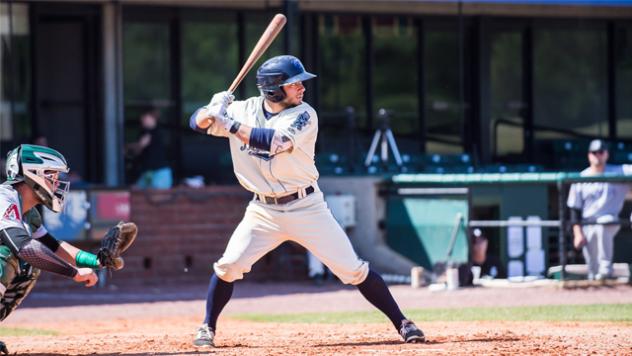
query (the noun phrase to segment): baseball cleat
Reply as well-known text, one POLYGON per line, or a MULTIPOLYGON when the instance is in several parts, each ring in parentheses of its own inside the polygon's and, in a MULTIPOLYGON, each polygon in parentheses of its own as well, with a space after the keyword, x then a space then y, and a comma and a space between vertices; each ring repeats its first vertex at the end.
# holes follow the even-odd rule
POLYGON ((9 352, 4 342, 0 341, 0 352, 5 355, 8 355, 9 353, 9 352))
POLYGON ((207 325, 203 325, 198 328, 195 339, 194 338, 193 344, 198 347, 214 347, 214 332, 207 325))
POLYGON ((402 322, 399 332, 403 339, 405 343, 421 343, 425 342, 425 337, 422 331, 410 320, 404 319, 402 322))

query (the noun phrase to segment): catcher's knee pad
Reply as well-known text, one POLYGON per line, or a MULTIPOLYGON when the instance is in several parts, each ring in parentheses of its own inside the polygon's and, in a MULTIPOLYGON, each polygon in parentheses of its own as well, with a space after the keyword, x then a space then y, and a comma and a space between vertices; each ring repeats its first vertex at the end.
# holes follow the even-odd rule
POLYGON ((213 268, 217 276, 224 281, 229 283, 238 280, 243 279, 244 274, 250 272, 250 267, 246 268, 242 266, 235 262, 226 262, 221 260, 213 264, 213 268))
POLYGON ((19 270, 18 259, 12 253, 8 246, 0 245, 0 297, 3 296, 7 288, 13 279, 17 274, 19 270))
POLYGON ((6 288, 0 302, 0 321, 4 320, 11 312, 17 308, 30 292, 33 288, 41 272, 41 271, 25 263, 21 263, 15 258, 17 268, 15 270, 14 276, 10 282, 6 286, 6 288))
POLYGON ((331 271, 345 284, 357 285, 363 282, 367 278, 369 271, 369 266, 368 262, 360 260, 358 266, 352 269, 343 269, 339 267, 335 268, 331 267, 331 271))

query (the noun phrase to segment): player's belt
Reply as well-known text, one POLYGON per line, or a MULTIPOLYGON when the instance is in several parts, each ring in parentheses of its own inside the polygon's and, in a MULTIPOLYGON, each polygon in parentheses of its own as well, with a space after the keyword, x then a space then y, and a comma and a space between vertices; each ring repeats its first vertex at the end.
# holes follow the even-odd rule
MULTIPOLYGON (((262 202, 266 204, 286 204, 300 198, 299 192, 295 192, 295 193, 280 197, 274 197, 262 196, 258 194, 255 194, 255 199, 262 202)), ((313 186, 309 186, 309 187, 305 189, 305 196, 306 196, 314 192, 315 190, 313 186)))

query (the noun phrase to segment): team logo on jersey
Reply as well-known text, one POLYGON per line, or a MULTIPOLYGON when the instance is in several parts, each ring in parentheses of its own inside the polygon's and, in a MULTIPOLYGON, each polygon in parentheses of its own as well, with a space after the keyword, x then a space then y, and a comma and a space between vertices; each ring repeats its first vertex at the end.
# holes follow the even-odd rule
POLYGON ((270 154, 266 152, 253 149, 249 149, 248 154, 252 156, 254 156, 261 159, 265 161, 269 161, 273 159, 274 157, 275 156, 270 156, 270 154))
POLYGON ((246 151, 247 149, 247 153, 252 156, 268 161, 274 158, 274 156, 272 156, 266 151, 251 147, 245 144, 244 144, 240 147, 240 151, 246 151))
POLYGON ((4 213, 3 215, 3 219, 7 219, 11 220, 20 221, 20 214, 17 205, 13 204, 11 204, 4 213))
POLYGON ((297 117, 293 123, 289 126, 295 128, 300 131, 307 125, 310 119, 310 114, 306 111, 305 111, 297 117))

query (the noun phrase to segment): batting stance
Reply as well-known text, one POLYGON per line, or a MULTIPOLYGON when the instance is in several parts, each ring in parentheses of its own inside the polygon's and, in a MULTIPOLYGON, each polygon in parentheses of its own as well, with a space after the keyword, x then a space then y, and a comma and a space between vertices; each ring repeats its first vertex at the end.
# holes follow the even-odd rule
POLYGON ((262 256, 288 240, 301 244, 325 264, 343 283, 356 285, 364 297, 387 316, 406 342, 424 342, 425 338, 421 330, 403 315, 381 277, 370 269, 367 262, 357 256, 346 235, 332 215, 317 184, 319 174, 315 166, 314 158, 318 127, 318 119, 315 110, 302 100, 306 89, 301 82, 317 77, 305 70, 298 58, 287 55, 270 58, 257 71, 257 84, 262 96, 235 102, 229 92, 221 92, 214 95, 208 105, 197 110, 190 118, 190 127, 199 132, 228 138, 235 174, 241 185, 254 194, 242 220, 233 233, 222 257, 214 265, 214 273, 211 277, 208 292, 204 324, 198 329, 194 342, 196 346, 213 347, 218 316, 231 297, 234 281, 241 279, 262 256))
MULTIPOLYGON (((92 269, 104 267, 118 269, 124 265, 114 245, 127 248, 136 235, 136 229, 134 224, 132 233, 125 236, 127 242, 120 243, 123 234, 108 233, 115 236, 104 238, 102 247, 97 256, 79 249, 65 242, 59 241, 49 234, 44 226, 36 206, 42 204, 54 212, 59 212, 63 209, 64 198, 69 188, 69 183, 60 179, 60 175, 69 172, 65 158, 57 151, 47 147, 23 144, 8 153, 6 167, 7 181, 0 185, 0 321, 5 319, 12 311, 16 309, 33 288, 41 270, 49 271, 72 279, 89 287, 94 286, 99 279, 92 269), (114 244, 112 240, 120 241, 114 244)), ((0 351, 8 354, 6 346, 0 341, 0 351)))

